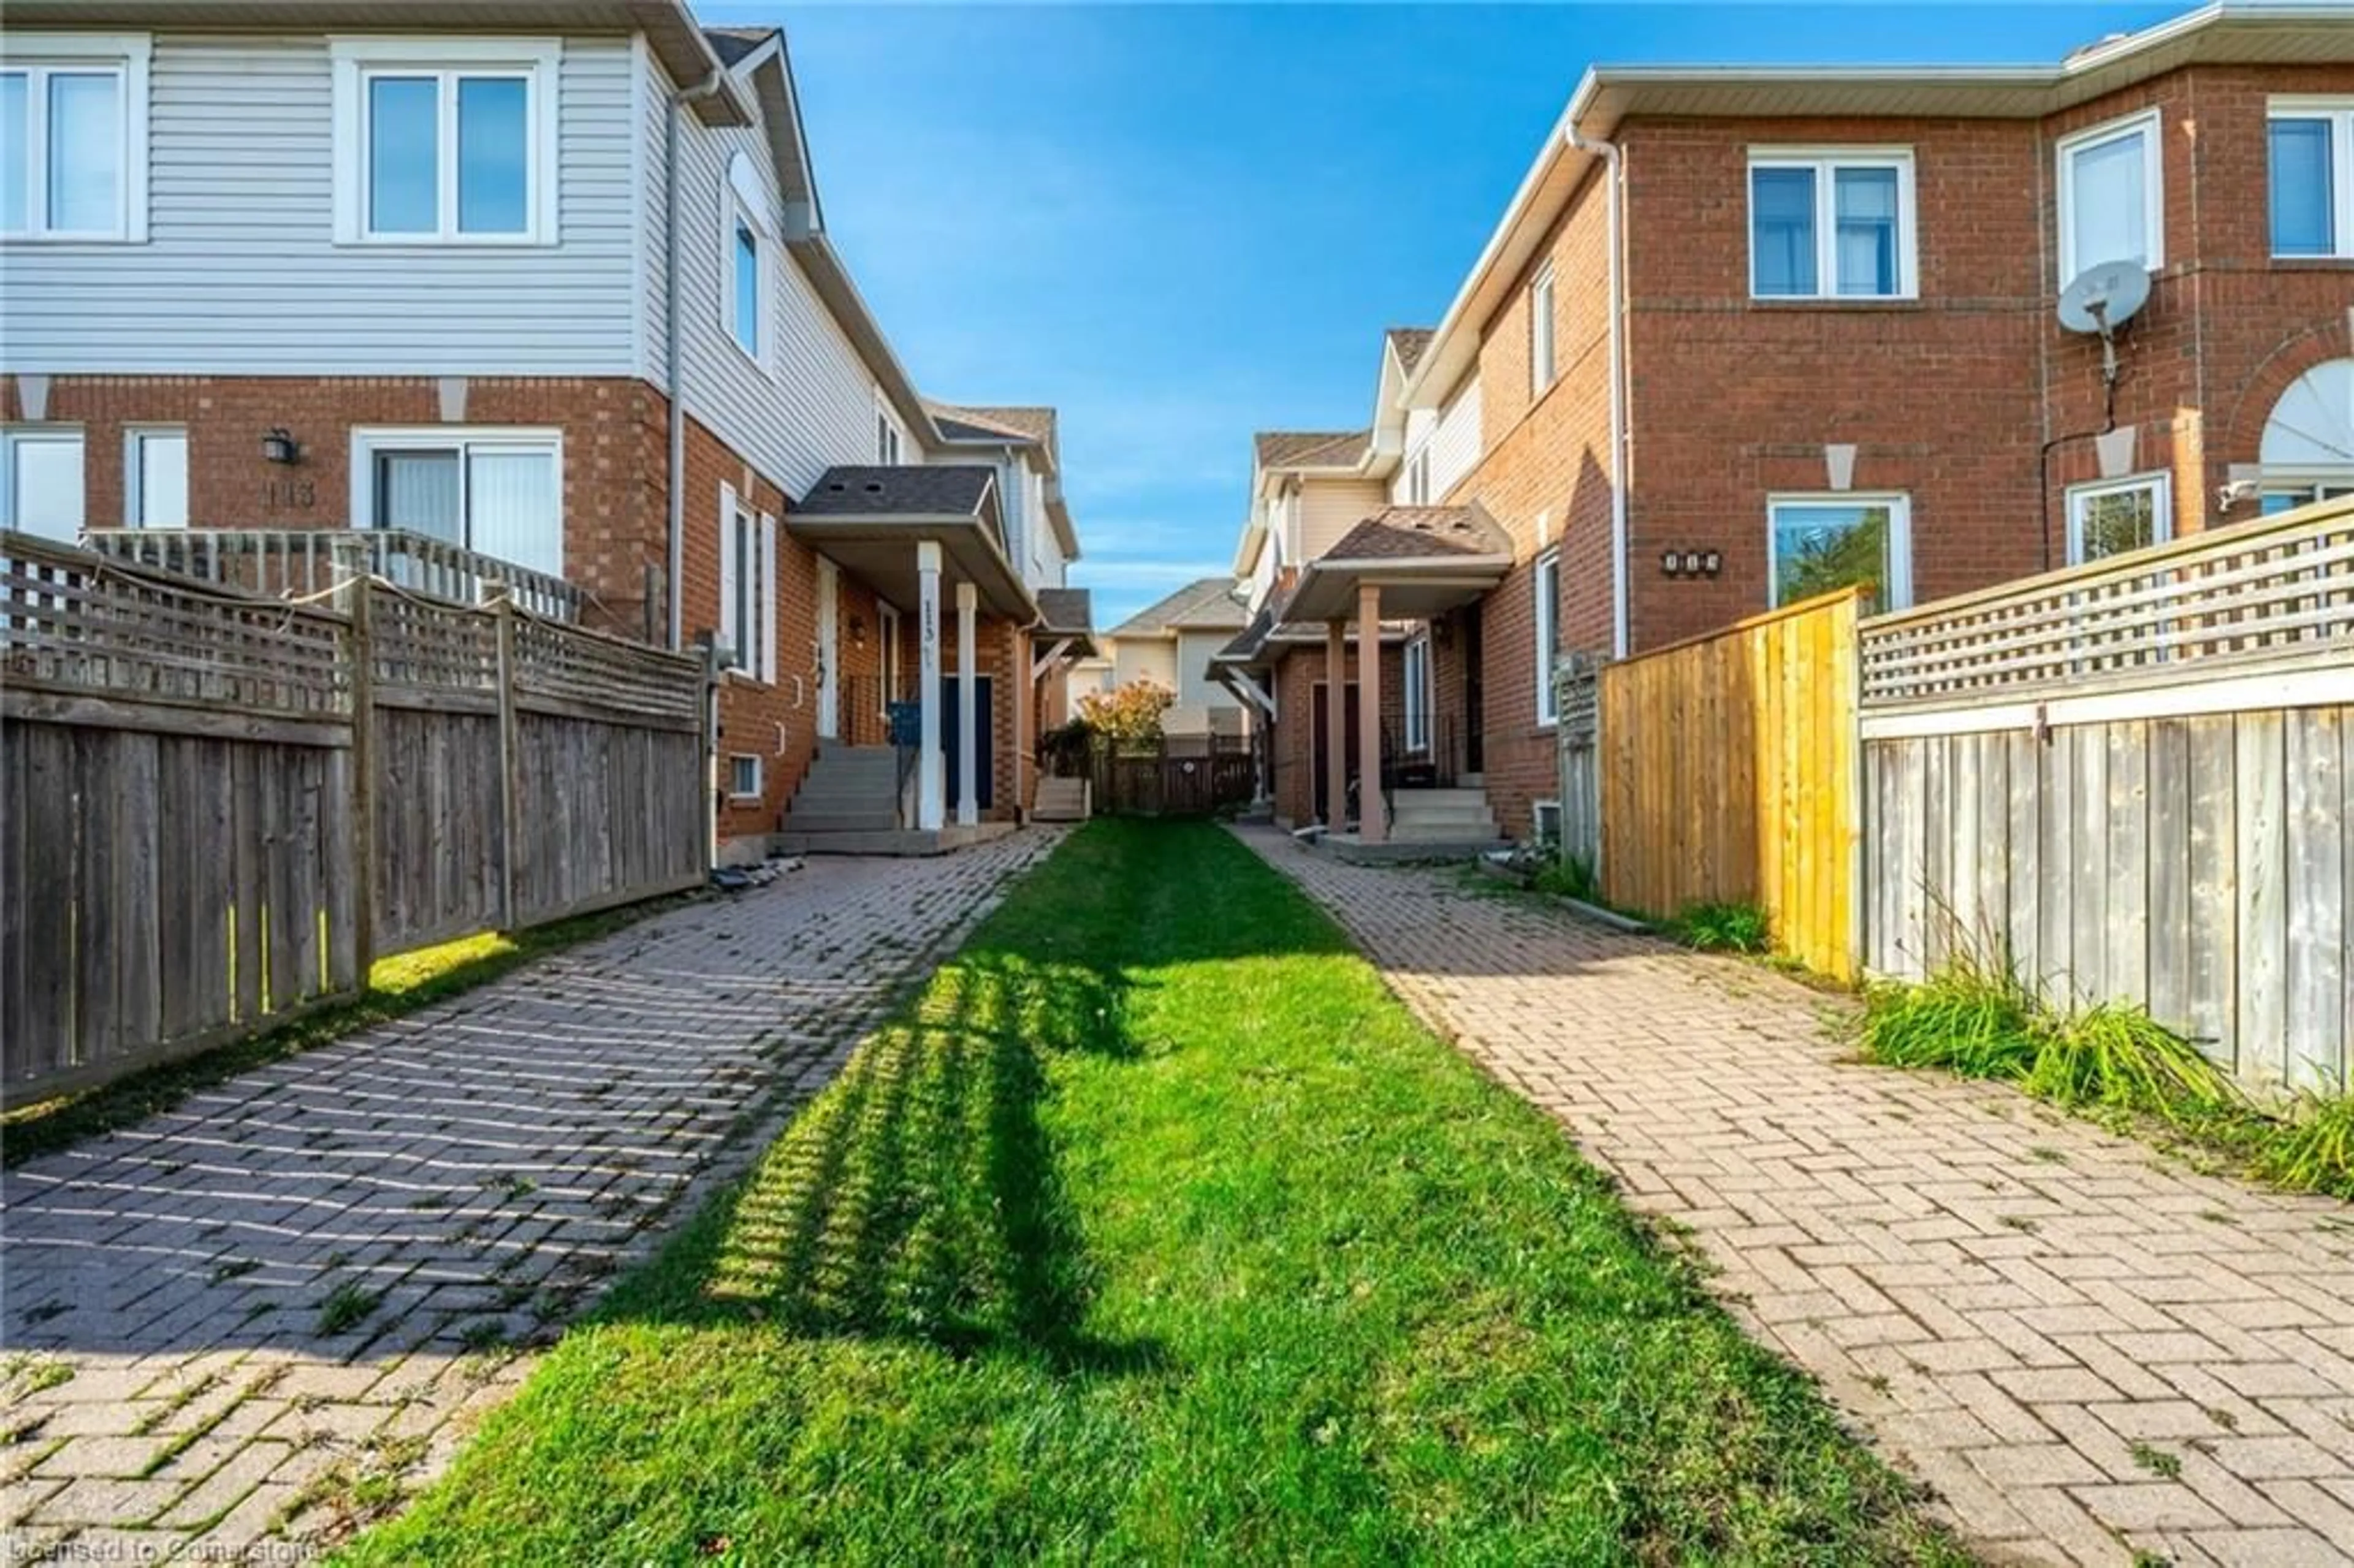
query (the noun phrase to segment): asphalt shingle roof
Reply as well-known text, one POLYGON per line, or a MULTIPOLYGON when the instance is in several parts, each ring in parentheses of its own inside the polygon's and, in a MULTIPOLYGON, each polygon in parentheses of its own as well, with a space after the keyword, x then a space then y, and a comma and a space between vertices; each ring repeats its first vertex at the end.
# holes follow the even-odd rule
POLYGON ((1370 439, 1367 430, 1346 432, 1305 432, 1263 431, 1254 435, 1255 450, 1259 467, 1267 469, 1313 467, 1345 467, 1354 465, 1370 439))
POLYGON ((1092 630, 1091 594, 1087 588, 1038 588, 1034 595, 1044 629, 1054 632, 1088 632, 1092 630))
POLYGON ((910 466, 857 466, 832 468, 816 482, 793 512, 800 516, 864 516, 872 515, 957 516, 977 515, 994 476, 994 469, 980 465, 928 464, 910 466))
POLYGON ((1242 627, 1247 619, 1242 606, 1232 598, 1235 578, 1219 577, 1197 579, 1132 616, 1107 634, 1113 638, 1152 635, 1182 629, 1225 630, 1242 627))
POLYGON ((1445 556, 1511 556, 1510 537, 1479 506, 1393 506, 1360 522, 1320 558, 1363 559, 1405 559, 1445 556))
POLYGON ((1405 372, 1410 376, 1435 336, 1435 330, 1427 328, 1391 328, 1386 334, 1389 344, 1396 350, 1405 372))
POLYGON ((1052 448, 1057 433, 1057 410, 1049 407, 970 407, 928 401, 927 406, 949 439, 997 440, 1027 440, 1052 448))

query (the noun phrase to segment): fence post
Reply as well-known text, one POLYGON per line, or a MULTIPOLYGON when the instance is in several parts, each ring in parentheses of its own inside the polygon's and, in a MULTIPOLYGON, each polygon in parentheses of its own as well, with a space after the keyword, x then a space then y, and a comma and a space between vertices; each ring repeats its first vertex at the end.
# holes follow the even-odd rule
POLYGON ((515 705, 515 615, 512 599, 502 598, 495 606, 497 715, 500 756, 501 929, 513 931, 518 924, 516 852, 519 836, 517 773, 520 763, 520 742, 515 705))
POLYGON ((375 700, 375 653, 372 604, 375 589, 372 577, 361 572, 351 584, 347 597, 349 652, 351 660, 352 744, 350 754, 354 872, 354 940, 356 989, 366 991, 375 956, 376 934, 376 863, 374 804, 375 700))

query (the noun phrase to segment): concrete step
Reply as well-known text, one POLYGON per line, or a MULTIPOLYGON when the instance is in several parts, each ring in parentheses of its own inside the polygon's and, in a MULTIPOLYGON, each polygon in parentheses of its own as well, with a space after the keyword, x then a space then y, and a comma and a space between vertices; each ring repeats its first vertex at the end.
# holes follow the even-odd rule
POLYGON ((890 807, 893 803, 894 788, 888 786, 873 789, 845 787, 840 780, 827 779, 806 785, 793 796, 788 810, 854 810, 890 807))
POLYGON ((892 832, 898 829, 897 812, 886 804, 883 808, 854 810, 805 810, 797 805, 784 818, 781 827, 786 833, 821 833, 892 832))
POLYGON ((1410 802, 1444 806, 1472 804, 1486 806, 1485 790, 1477 787, 1458 786, 1445 788, 1402 788, 1392 791, 1393 800, 1401 806, 1410 802))
POLYGON ((1500 836, 1492 822, 1426 822, 1393 821, 1387 836, 1391 842, 1403 843, 1491 844, 1500 841, 1500 836))
POLYGON ((896 830, 808 832, 795 831, 789 823, 785 830, 770 837, 771 848, 780 853, 894 856, 928 856, 946 853, 952 846, 942 842, 942 833, 896 830))
POLYGON ((1490 814, 1489 803, 1480 799, 1438 800, 1400 793, 1392 797, 1390 802, 1394 817, 1411 817, 1433 820, 1460 820, 1483 818, 1490 814))

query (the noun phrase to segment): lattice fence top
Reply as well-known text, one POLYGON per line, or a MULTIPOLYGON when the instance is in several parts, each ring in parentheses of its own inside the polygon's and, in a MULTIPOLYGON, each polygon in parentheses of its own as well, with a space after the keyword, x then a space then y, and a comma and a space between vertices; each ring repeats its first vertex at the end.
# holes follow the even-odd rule
POLYGON ((699 659, 634 644, 527 617, 517 617, 514 646, 517 693, 684 726, 701 722, 704 668, 699 659))
POLYGON ((2175 683, 2245 665, 2296 664, 2354 658, 2354 501, 2331 501, 2276 517, 2205 534, 1863 622, 1861 633, 1863 701, 1867 706, 1971 701, 2053 690, 2175 683))
POLYGON ((347 619, 326 609, 289 605, 115 564, 95 555, 23 534, 0 532, 0 647, 5 647, 5 682, 13 688, 186 704, 296 718, 348 716, 351 700, 347 619))
POLYGON ((495 617, 481 610, 431 603, 399 592, 372 587, 369 609, 375 678, 378 685, 429 691, 497 694, 498 659, 495 617))

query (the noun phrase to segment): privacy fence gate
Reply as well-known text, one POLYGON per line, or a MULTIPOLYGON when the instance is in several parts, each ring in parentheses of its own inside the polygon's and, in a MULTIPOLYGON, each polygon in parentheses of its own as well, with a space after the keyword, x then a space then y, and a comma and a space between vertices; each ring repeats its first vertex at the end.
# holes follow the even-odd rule
POLYGON ((702 662, 541 620, 508 601, 479 608, 431 601, 359 576, 311 604, 264 599, 12 533, 0 536, 0 1082, 11 1101, 88 1086, 194 1050, 363 987, 373 958, 487 928, 516 929, 700 884, 708 863, 707 673, 702 662))
POLYGON ((1561 694, 1594 688, 1595 727, 1562 726, 1564 845, 1593 856, 1606 897, 1658 915, 1712 899, 1757 901, 1770 912, 1782 948, 1825 973, 1920 979, 1959 954, 2009 969, 2060 1002, 2137 1002, 2260 1087, 2344 1088, 2354 1048, 2354 502, 2338 500, 1889 615, 1856 620, 1852 597, 1817 601, 1635 661, 1564 671, 1561 694))

